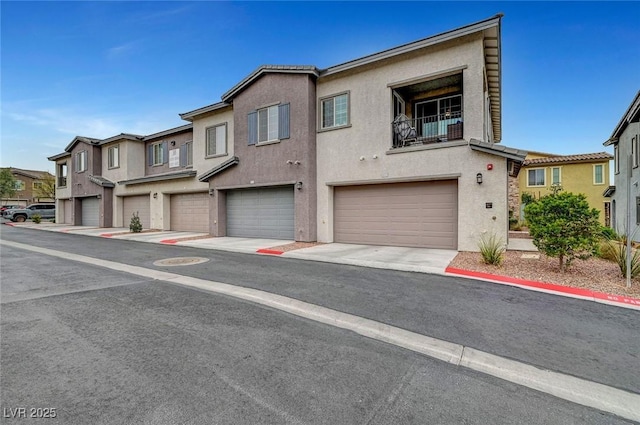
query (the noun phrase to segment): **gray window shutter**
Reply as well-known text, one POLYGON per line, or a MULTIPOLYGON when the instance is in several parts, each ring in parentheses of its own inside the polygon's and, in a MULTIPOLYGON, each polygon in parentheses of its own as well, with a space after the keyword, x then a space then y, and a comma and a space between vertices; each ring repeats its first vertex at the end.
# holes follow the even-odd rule
POLYGON ((248 114, 248 145, 255 145, 257 142, 257 126, 258 122, 257 111, 255 111, 248 114))
POLYGON ((187 144, 184 144, 180 146, 180 166, 182 167, 186 167, 187 165, 187 144))
POLYGON ((289 128, 290 124, 290 104, 286 103, 288 104, 283 104, 279 106, 278 114, 279 120, 278 126, 279 134, 279 139, 286 139, 290 137, 290 132, 289 128))
POLYGON ((153 151, 153 145, 151 144, 149 145, 148 146, 148 166, 152 166, 154 164, 153 151))
POLYGON ((162 143, 162 162, 163 164, 168 163, 168 143, 169 142, 165 141, 163 142, 162 143))

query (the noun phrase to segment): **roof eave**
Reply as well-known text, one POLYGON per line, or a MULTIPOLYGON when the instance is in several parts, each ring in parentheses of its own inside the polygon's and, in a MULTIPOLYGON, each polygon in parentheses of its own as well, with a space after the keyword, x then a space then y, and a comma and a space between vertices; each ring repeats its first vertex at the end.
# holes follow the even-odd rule
POLYGON ((306 65, 308 66, 278 66, 262 65, 225 93, 223 94, 221 98, 223 102, 230 102, 232 98, 254 82, 263 75, 268 73, 309 74, 318 77, 320 74, 319 70, 314 66, 306 65))
POLYGON ((187 121, 191 121, 199 116, 229 107, 232 104, 225 102, 219 102, 214 104, 199 108, 194 110, 179 114, 180 118, 187 121))
POLYGON ((143 137, 142 141, 147 141, 157 139, 163 137, 188 131, 193 129, 193 124, 190 123, 185 125, 177 127, 156 133, 143 137))
POLYGON ((608 140, 603 143, 605 147, 616 143, 619 141, 619 137, 622 133, 626 127, 632 120, 636 115, 640 114, 640 90, 639 90, 628 108, 616 126, 611 136, 608 140))

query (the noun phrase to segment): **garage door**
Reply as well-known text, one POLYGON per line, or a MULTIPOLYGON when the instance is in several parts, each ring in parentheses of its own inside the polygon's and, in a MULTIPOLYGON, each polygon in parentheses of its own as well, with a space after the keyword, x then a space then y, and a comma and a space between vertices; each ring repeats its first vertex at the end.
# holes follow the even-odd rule
POLYGON ((358 186, 334 187, 334 238, 335 242, 362 244, 457 249, 457 180, 402 183, 358 186))
POLYGON ((64 200, 62 201, 63 213, 63 223, 66 224, 71 224, 72 222, 72 211, 73 205, 72 201, 68 200, 64 200))
POLYGON ((170 204, 170 230, 185 231, 209 233, 209 197, 207 193, 195 193, 191 194, 181 194, 171 195, 170 204))
POLYGON ((255 237, 294 240, 294 195, 292 186, 286 187, 238 190, 227 191, 227 235, 235 237, 255 237))
POLYGON ((150 199, 148 195, 141 195, 137 196, 129 196, 123 198, 123 227, 129 227, 133 213, 137 212, 143 228, 148 230, 150 227, 150 199))
POLYGON ((99 226, 99 200, 96 198, 86 198, 81 200, 82 224, 84 226, 99 226))

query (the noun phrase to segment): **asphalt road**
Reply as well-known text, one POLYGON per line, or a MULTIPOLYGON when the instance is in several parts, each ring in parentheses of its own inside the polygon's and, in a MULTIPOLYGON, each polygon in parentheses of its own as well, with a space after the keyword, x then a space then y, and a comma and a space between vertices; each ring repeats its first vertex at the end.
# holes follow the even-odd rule
MULTIPOLYGON (((532 423, 626 423, 608 415, 481 374, 441 362, 348 332, 234 299, 45 256, 1 246, 1 403, 3 418, 21 408, 56 408, 59 423, 532 423)), ((483 323, 499 322, 506 313, 528 324, 541 320, 542 314, 524 316, 552 302, 544 312, 563 311, 562 321, 583 310, 581 317, 530 333, 555 342, 530 353, 520 346, 520 351, 537 360, 537 350, 548 354, 544 358, 560 358, 570 352, 580 338, 574 334, 568 345, 564 341, 574 331, 588 332, 587 314, 597 329, 620 327, 619 320, 638 330, 638 312, 458 279, 221 252, 118 241, 2 227, 1 238, 155 269, 153 261, 164 258, 194 255, 212 259, 207 263, 176 269, 172 272, 263 289, 348 312, 414 330, 451 341, 442 326, 465 345, 480 348, 472 342, 491 341, 489 352, 498 354, 527 339, 523 334, 498 337, 499 329, 479 327, 483 323), (474 297, 465 310, 459 309, 461 296, 474 297)), ((603 335, 595 343, 587 338, 573 357, 590 357, 604 349, 603 358, 592 358, 594 364, 605 361, 628 373, 626 379, 602 374, 605 378, 637 385, 637 345, 617 347, 624 335, 603 335), (615 359, 622 359, 629 363, 617 366, 615 359)))

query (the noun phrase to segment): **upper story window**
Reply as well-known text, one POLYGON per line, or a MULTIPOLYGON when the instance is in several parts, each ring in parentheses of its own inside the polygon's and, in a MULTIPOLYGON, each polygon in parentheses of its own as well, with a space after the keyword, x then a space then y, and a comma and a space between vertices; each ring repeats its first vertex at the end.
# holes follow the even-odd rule
POLYGON ((327 129, 345 126, 349 124, 349 93, 343 93, 341 94, 321 99, 321 129, 327 129))
POLYGON ((637 168, 639 166, 640 160, 640 136, 637 135, 632 138, 631 143, 632 165, 633 168, 637 168))
POLYGON ((57 183, 58 187, 66 187, 67 185, 67 164, 66 162, 57 165, 57 183))
POLYGON ((223 124, 207 128, 206 131, 206 157, 218 156, 227 154, 227 124, 223 124))
POLYGON ((155 166, 162 165, 168 162, 168 142, 158 142, 160 143, 155 143, 148 146, 148 166, 155 166))
POLYGON ((76 152, 75 161, 75 169, 77 173, 83 172, 87 170, 87 151, 81 151, 77 153, 76 152))
POLYGON ((34 190, 41 190, 43 187, 43 182, 41 181, 34 181, 32 184, 33 191, 34 190))
POLYGON ((25 190, 26 186, 24 181, 20 180, 15 180, 14 183, 14 190, 18 191, 22 191, 25 190))
POLYGON ((290 106, 289 103, 271 106, 259 109, 248 114, 248 144, 253 145, 262 143, 280 141, 278 140, 289 138, 289 116, 290 106))
POLYGON ((615 145, 614 146, 614 172, 615 174, 619 174, 620 170, 620 166, 619 153, 618 144, 617 144, 615 145))
POLYGON ((604 184, 604 166, 601 164, 596 164, 593 166, 594 178, 594 184, 598 185, 603 184, 604 184))
POLYGON ((118 168, 119 166, 119 145, 115 145, 108 148, 108 168, 118 168))
POLYGON ((193 142, 191 141, 182 145, 180 149, 180 165, 184 167, 189 167, 193 165, 193 142))
POLYGON ((546 186, 545 175, 545 168, 539 168, 537 169, 529 169, 527 175, 527 186, 546 186))
POLYGON ((552 167, 552 185, 557 185, 561 184, 561 168, 559 167, 552 167))

